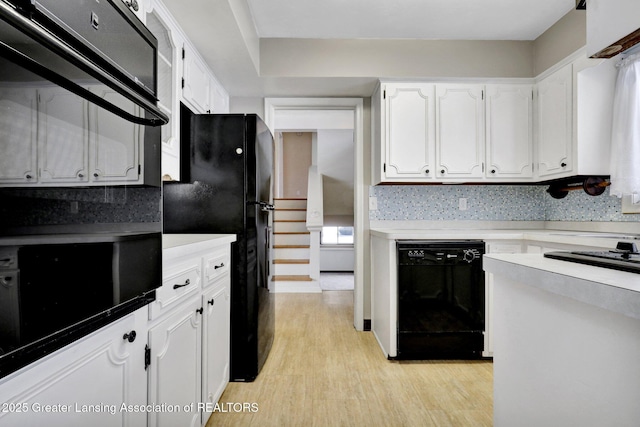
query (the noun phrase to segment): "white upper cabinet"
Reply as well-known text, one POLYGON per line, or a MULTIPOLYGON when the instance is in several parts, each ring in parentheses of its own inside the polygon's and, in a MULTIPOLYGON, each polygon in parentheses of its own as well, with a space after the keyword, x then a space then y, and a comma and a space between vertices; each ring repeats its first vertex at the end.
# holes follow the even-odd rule
POLYGON ((178 89, 181 85, 182 62, 182 47, 184 39, 177 25, 169 13, 161 3, 153 1, 146 6, 146 26, 158 40, 157 85, 158 108, 169 117, 169 123, 161 127, 162 150, 162 159, 161 174, 177 181, 180 177, 179 157, 180 153, 179 128, 179 98, 178 89))
MULTIPOLYGON (((112 183, 123 182, 136 183, 142 173, 143 164, 140 160, 142 145, 140 141, 142 129, 140 125, 129 122, 125 122, 112 113, 96 106, 91 104, 89 111, 90 115, 90 151, 89 168, 91 181, 112 183)), ((119 96, 114 90, 104 87, 96 87, 89 90, 133 115, 138 115, 141 108, 128 101, 126 105, 118 104, 119 96)))
POLYGON ((211 81, 208 69, 205 63, 190 44, 185 43, 183 50, 183 86, 182 93, 183 99, 191 108, 195 113, 208 113, 211 109, 211 81))
POLYGON ((385 163, 383 167, 386 180, 413 180, 434 177, 435 142, 434 113, 435 104, 434 99, 435 84, 408 84, 399 83, 385 85, 386 126, 385 163))
POLYGON ((452 84, 409 82, 382 82, 372 97, 373 137, 375 142, 372 151, 372 180, 374 184, 385 182, 479 182, 490 180, 506 182, 532 179, 533 148, 532 123, 532 84, 452 84))
POLYGON ((62 184, 67 183, 87 183, 89 179, 88 155, 89 145, 88 102, 61 88, 38 89, 38 123, 37 127, 38 135, 40 182, 62 184))
POLYGON ((509 85, 493 84, 486 86, 486 177, 491 178, 503 178, 530 179, 533 175, 533 85, 509 85))
POLYGON ((0 156, 0 182, 4 184, 11 183, 22 183, 35 182, 37 178, 37 126, 36 91, 1 87, 0 92, 0 111, 14 111, 14 114, 0 114, 0 138, 6 153, 13 153, 10 156, 6 155, 0 156))
POLYGON ((573 116, 572 64, 568 64, 541 80, 537 85, 537 144, 538 176, 545 179, 571 176, 573 172, 573 146, 572 142, 573 116))
POLYGON ((436 149, 437 177, 442 178, 452 178, 466 180, 478 179, 484 176, 483 164, 484 158, 484 110, 483 85, 473 85, 445 84, 436 86, 436 149))
POLYGON ((587 23, 587 56, 591 57, 597 54, 601 51, 611 46, 608 56, 614 55, 620 52, 621 48, 615 47, 616 42, 630 34, 640 30, 640 2, 637 0, 588 0, 587 5, 586 17, 587 23))

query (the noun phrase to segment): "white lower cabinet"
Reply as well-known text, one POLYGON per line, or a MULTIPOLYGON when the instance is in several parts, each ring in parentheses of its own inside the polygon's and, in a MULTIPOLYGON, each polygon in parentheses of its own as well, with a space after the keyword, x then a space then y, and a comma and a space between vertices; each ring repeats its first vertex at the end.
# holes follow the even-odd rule
POLYGON ((230 349, 230 330, 229 326, 230 310, 230 287, 222 285, 207 292, 202 297, 202 304, 204 308, 203 319, 203 339, 202 348, 203 352, 202 371, 202 397, 201 401, 207 404, 204 414, 203 423, 207 420, 211 413, 212 407, 220 398, 229 381, 230 363, 229 355, 230 349))
POLYGON ((230 357, 230 243, 235 240, 235 236, 221 236, 209 239, 196 237, 196 242, 190 244, 186 235, 165 235, 165 239, 173 239, 180 244, 166 245, 163 251, 163 286, 157 291, 157 299, 149 307, 150 322, 148 359, 149 405, 166 405, 165 409, 149 413, 148 423, 149 427, 162 426, 197 426, 206 424, 210 414, 229 381, 230 357))
POLYGON ((149 426, 197 426, 201 424, 201 416, 196 405, 200 402, 201 378, 201 343, 202 327, 201 302, 199 298, 194 298, 190 302, 175 310, 149 331, 150 362, 149 369, 149 405, 166 405, 166 409, 155 411, 149 413, 149 426))
POLYGON ((147 373, 144 368, 145 340, 147 309, 145 307, 117 321, 32 364, 25 368, 0 380, 0 403, 14 405, 0 411, 0 426, 10 426, 35 427, 48 425, 53 426, 93 426, 108 427, 145 425, 147 414, 134 409, 134 405, 147 405, 147 373), (136 331, 136 338, 131 343, 128 338, 132 331, 136 331))

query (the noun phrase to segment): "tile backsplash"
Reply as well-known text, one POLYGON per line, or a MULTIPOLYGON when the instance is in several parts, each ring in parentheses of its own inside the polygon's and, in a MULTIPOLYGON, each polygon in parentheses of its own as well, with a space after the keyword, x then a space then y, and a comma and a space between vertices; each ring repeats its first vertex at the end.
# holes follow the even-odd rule
POLYGON ((640 221, 640 215, 621 214, 621 200, 610 196, 608 189, 600 196, 590 196, 582 191, 572 191, 563 199, 554 199, 546 192, 547 186, 508 185, 382 185, 370 187, 369 196, 377 198, 377 209, 369 213, 370 220, 468 220, 501 221, 509 220, 528 221, 640 221), (466 199, 467 210, 460 210, 460 199, 466 199))
POLYGON ((52 188, 34 189, 6 188, 0 189, 0 215, 3 219, 0 230, 16 227, 63 225, 111 224, 116 223, 159 223, 161 219, 161 189, 157 187, 96 187, 92 188, 52 188))

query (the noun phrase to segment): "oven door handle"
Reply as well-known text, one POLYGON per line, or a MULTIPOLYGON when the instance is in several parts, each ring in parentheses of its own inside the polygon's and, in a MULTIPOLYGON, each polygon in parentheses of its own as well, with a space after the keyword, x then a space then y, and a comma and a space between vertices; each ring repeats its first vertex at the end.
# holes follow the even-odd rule
POLYGON ((0 42, 0 52, 14 62, 43 77, 79 96, 109 111, 130 122, 142 125, 155 126, 163 125, 169 122, 169 118, 153 103, 140 96, 121 82, 72 49, 47 31, 19 13, 4 2, 0 1, 0 17, 15 28, 32 38, 38 41, 76 67, 107 85, 151 114, 153 118, 138 117, 125 111, 68 79, 49 69, 30 57, 3 42, 0 42))

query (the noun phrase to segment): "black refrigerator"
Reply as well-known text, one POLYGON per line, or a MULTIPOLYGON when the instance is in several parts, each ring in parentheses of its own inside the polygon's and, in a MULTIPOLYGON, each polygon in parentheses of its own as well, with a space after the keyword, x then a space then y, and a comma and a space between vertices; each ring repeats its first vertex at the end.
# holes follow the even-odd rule
POLYGON ((272 210, 272 187, 274 144, 272 133, 256 114, 194 114, 185 106, 181 104, 181 182, 165 182, 163 189, 163 228, 165 233, 193 233, 234 234, 238 237, 231 247, 231 346, 230 381, 253 381, 263 366, 272 345, 274 330, 274 294, 269 292, 270 214, 272 210))

